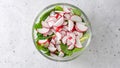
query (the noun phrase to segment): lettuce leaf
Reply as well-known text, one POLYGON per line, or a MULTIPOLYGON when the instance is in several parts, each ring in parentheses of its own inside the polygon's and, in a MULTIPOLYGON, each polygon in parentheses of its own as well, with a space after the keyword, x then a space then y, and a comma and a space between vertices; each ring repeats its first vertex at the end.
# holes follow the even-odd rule
POLYGON ((54 11, 63 11, 63 8, 61 6, 57 5, 57 7, 56 5, 54 9, 56 10, 54 11))
POLYGON ((80 16, 81 16, 81 11, 79 9, 73 8, 72 9, 73 14, 80 16))
POLYGON ((84 37, 80 38, 80 42, 83 43, 88 39, 90 35, 88 35, 90 34, 86 32, 83 36, 84 37))

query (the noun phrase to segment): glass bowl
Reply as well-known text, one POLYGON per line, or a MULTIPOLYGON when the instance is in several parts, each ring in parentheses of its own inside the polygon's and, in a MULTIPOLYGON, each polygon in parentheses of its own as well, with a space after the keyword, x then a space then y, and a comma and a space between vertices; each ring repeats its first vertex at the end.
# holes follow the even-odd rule
POLYGON ((41 54, 45 57, 51 60, 55 61, 64 62, 72 60, 76 58, 82 54, 84 50, 85 52, 86 48, 89 44, 91 40, 92 33, 91 29, 91 25, 87 17, 83 11, 79 8, 73 5, 66 3, 58 3, 50 5, 45 8, 39 13, 35 19, 32 30, 32 35, 33 41, 36 47, 35 39, 36 41, 36 30, 34 28, 34 24, 38 22, 39 22, 40 18, 40 17, 44 11, 47 11, 57 5, 70 7, 79 9, 81 12, 82 13, 81 16, 84 20, 85 24, 86 22, 88 27, 87 33, 89 33, 89 38, 82 44, 83 46, 82 50, 73 54, 73 55, 65 57, 55 57, 49 56, 43 53, 42 51, 38 50, 40 53, 41 54))

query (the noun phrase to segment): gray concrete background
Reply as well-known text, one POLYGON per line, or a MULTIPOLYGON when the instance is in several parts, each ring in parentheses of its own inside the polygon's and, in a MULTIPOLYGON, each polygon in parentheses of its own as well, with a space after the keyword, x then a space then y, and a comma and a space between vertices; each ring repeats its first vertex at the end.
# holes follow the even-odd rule
POLYGON ((55 0, 0 0, 0 68, 120 68, 120 21, 120 0, 59 0, 61 1, 55 0), (79 57, 73 61, 61 63, 62 62, 55 62, 47 59, 40 54, 39 53, 34 46, 32 39, 31 32, 32 27, 33 23, 34 20, 39 11, 41 11, 44 7, 57 2, 63 2, 72 4, 79 7, 80 8, 85 12, 91 22, 93 31, 93 38, 91 43, 87 50, 79 57))

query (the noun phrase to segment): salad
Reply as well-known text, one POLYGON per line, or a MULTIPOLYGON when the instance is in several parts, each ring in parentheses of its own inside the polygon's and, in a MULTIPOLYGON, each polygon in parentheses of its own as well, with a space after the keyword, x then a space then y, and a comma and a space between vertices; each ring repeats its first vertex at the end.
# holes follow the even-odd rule
POLYGON ((77 52, 81 51, 84 47, 83 43, 89 38, 89 33, 87 33, 88 28, 87 24, 84 20, 81 15, 82 15, 81 11, 79 9, 71 7, 67 7, 58 5, 56 6, 54 6, 54 8, 48 10, 43 12, 40 16, 39 22, 35 23, 33 29, 34 27, 35 35, 35 41, 34 39, 37 49, 43 53, 44 54, 48 56, 54 56, 63 57, 70 56, 77 52))

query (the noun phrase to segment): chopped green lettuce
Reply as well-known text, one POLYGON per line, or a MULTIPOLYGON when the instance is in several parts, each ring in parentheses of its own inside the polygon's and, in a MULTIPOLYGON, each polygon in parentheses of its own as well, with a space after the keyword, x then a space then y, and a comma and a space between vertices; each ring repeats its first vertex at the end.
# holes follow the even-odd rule
POLYGON ((83 43, 89 38, 89 33, 86 32, 83 36, 84 37, 80 38, 80 42, 83 43))
POLYGON ((56 10, 54 11, 63 11, 63 8, 61 6, 57 5, 57 7, 56 5, 54 9, 56 10))
POLYGON ((81 16, 81 11, 79 9, 73 8, 72 9, 73 14, 80 16, 81 16))

